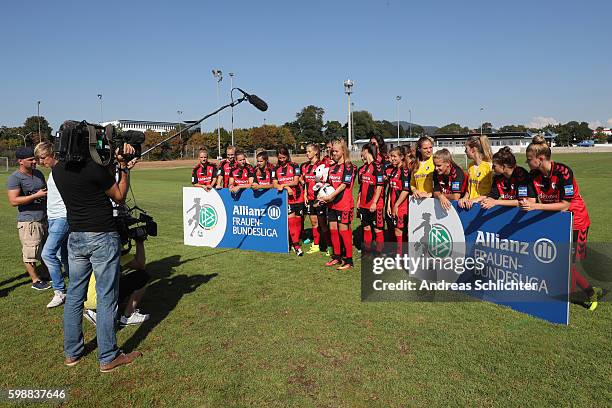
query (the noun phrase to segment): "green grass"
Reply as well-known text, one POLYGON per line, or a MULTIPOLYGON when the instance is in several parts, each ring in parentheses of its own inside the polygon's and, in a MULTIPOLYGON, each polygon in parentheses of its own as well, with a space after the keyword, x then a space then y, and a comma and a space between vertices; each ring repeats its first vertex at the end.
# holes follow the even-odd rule
MULTIPOLYGON (((354 270, 341 273, 323 267, 326 258, 320 254, 298 258, 291 254, 277 255, 235 250, 186 247, 182 245, 181 188, 189 183, 189 169, 153 170, 134 170, 132 181, 139 206, 149 211, 159 222, 159 236, 147 242, 149 270, 153 277, 141 306, 153 319, 140 327, 129 327, 118 332, 119 345, 126 350, 140 349, 145 355, 131 366, 109 374, 99 374, 96 352, 89 354, 80 365, 69 369, 63 365, 62 308, 45 309, 52 292, 34 292, 24 277, 15 222, 15 211, 4 199, 0 203, 0 221, 4 227, 0 245, 0 345, 0 388, 66 388, 69 396, 66 406, 258 406, 369 407, 442 406, 608 406, 612 398, 611 345, 612 307, 605 302, 593 313, 572 304, 569 327, 554 325, 496 305, 479 302, 429 303, 360 302, 359 262, 354 270)), ((612 242, 607 198, 612 196, 612 153, 561 155, 559 159, 574 169, 592 219, 590 242, 612 242)), ((83 324, 86 342, 94 340, 96 331, 87 323, 83 324)), ((0 179, 5 184, 6 173, 0 179)))

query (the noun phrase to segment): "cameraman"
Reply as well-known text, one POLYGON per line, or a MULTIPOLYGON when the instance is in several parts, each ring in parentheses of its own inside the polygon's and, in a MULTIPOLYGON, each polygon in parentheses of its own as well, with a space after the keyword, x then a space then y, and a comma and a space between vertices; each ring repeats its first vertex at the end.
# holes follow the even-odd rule
MULTIPOLYGON (((146 285, 150 279, 150 275, 145 271, 146 263, 144 240, 136 240, 136 250, 134 255, 127 253, 121 257, 121 273, 119 281, 119 290, 118 303, 120 304, 126 301, 124 311, 120 318, 120 324, 124 326, 129 325, 137 325, 149 320, 150 314, 142 314, 137 307, 145 293, 146 289, 146 285)), ((95 311, 97 307, 96 284, 95 277, 92 276, 89 282, 87 294, 87 300, 84 305, 85 309, 84 316, 88 321, 95 325, 97 315, 95 311)))
MULTIPOLYGON (((119 262, 121 245, 119 236, 113 215, 113 209, 109 198, 118 203, 124 203, 129 187, 129 171, 127 162, 117 149, 115 153, 122 177, 116 182, 113 174, 90 158, 80 162, 60 161, 53 169, 53 177, 66 206, 70 232, 68 244, 69 258, 69 283, 64 310, 64 341, 65 365, 72 366, 78 364, 84 352, 84 342, 82 330, 83 306, 86 296, 88 283, 92 270, 96 278, 97 306, 97 319, 96 332, 101 372, 109 372, 120 366, 129 364, 142 355, 137 351, 125 354, 118 348, 116 339, 115 314, 117 307, 120 266, 119 262)), ((133 147, 126 143, 123 146, 123 154, 127 156, 135 152, 133 147)), ((69 122, 62 126, 72 126, 69 122)))

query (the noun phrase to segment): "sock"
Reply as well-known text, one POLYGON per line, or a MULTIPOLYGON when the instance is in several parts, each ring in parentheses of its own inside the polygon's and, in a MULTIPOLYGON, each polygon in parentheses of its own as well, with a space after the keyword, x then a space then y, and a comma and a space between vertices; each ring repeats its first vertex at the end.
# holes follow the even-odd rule
POLYGON ((395 235, 396 241, 396 253, 399 255, 401 255, 403 250, 403 235, 395 235))
POLYGON ((299 244, 299 241, 301 229, 301 221, 300 217, 290 217, 289 219, 288 217, 289 232, 291 244, 295 247, 299 244))
POLYGON ((314 245, 319 245, 320 241, 320 233, 318 227, 313 227, 312 230, 313 235, 313 239, 314 245))
POLYGON ((339 231, 336 229, 330 229, 331 241, 333 248, 333 253, 336 257, 341 255, 341 248, 339 231))
POLYGON ((577 284, 588 296, 592 295, 593 291, 592 287, 584 277, 577 269, 575 264, 572 264, 571 268, 572 286, 572 290, 575 290, 577 284))
POLYGON ((382 230, 377 230, 375 233, 376 247, 376 251, 379 253, 381 253, 383 249, 384 243, 384 231, 382 230))
POLYGON ((352 258, 352 232, 350 229, 346 229, 348 230, 340 231, 340 235, 345 249, 345 257, 348 258, 352 258))
POLYGON ((363 248, 364 252, 369 252, 371 249, 372 240, 373 230, 368 231, 364 229, 363 232, 363 248))

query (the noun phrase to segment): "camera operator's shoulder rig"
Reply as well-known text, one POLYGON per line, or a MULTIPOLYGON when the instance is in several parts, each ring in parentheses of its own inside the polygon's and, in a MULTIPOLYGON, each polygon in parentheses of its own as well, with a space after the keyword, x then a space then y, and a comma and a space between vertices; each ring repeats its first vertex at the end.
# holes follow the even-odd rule
POLYGON ((124 158, 128 161, 140 156, 141 150, 141 145, 144 141, 145 137, 143 132, 135 131, 131 130, 123 132, 112 125, 103 126, 91 124, 85 121, 78 122, 69 120, 62 124, 56 138, 55 145, 55 150, 58 155, 60 161, 72 163, 80 163, 85 162, 91 158, 95 162, 103 166, 111 164, 115 159, 115 150, 119 148, 119 154, 123 155, 123 147, 124 143, 130 144, 136 151, 134 155, 124 155, 124 158))

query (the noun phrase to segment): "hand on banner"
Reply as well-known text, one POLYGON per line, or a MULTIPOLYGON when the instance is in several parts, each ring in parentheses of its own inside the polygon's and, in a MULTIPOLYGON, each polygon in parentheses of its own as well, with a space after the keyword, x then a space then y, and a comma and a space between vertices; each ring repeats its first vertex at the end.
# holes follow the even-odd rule
POLYGON ((482 199, 480 203, 482 208, 485 209, 489 209, 495 206, 496 204, 496 200, 490 197, 486 197, 482 199))
POLYGON ((473 205, 473 201, 467 198, 460 198, 462 199, 458 200, 458 206, 461 208, 466 209, 470 209, 473 205))
POLYGON ((519 199, 519 207, 524 211, 528 211, 535 210, 536 208, 536 203, 529 200, 523 199, 519 199))
POLYGON ((442 194, 438 197, 441 205, 444 210, 447 211, 452 207, 452 205, 450 201, 445 195, 442 194))

